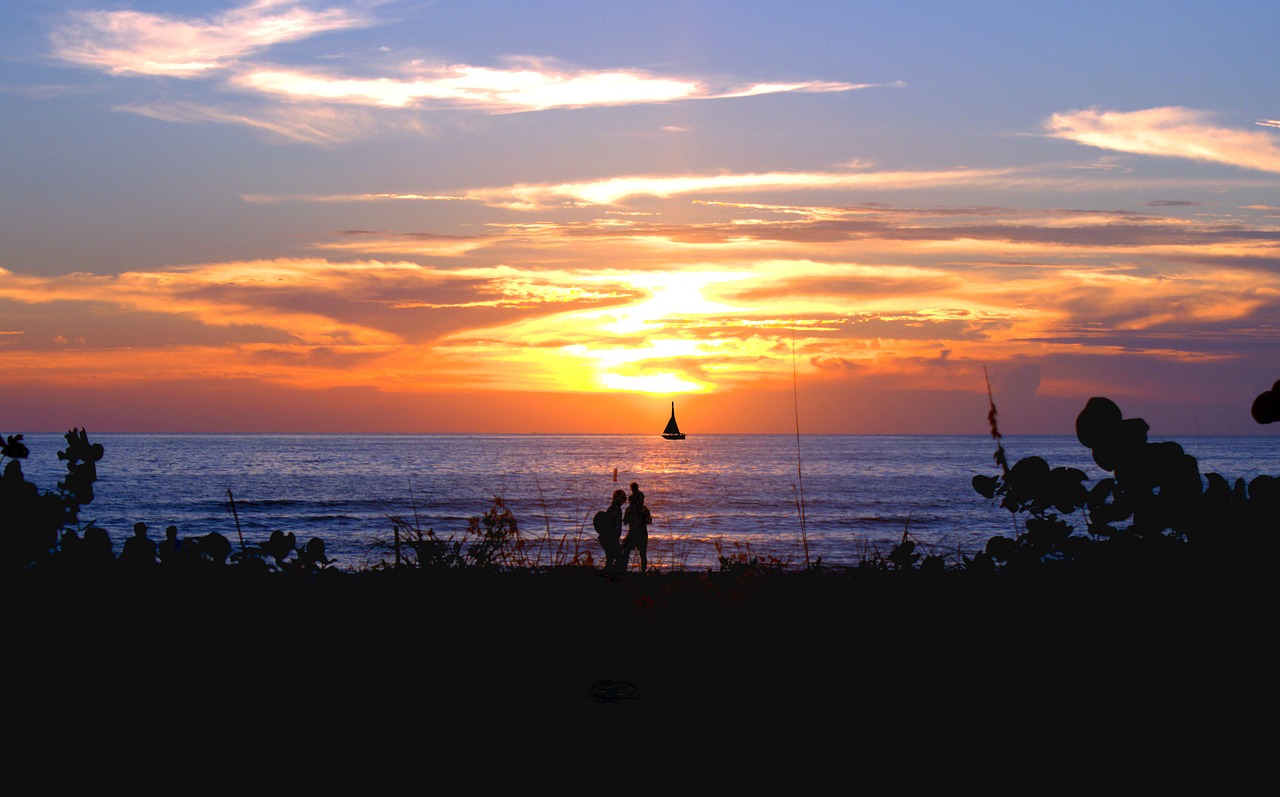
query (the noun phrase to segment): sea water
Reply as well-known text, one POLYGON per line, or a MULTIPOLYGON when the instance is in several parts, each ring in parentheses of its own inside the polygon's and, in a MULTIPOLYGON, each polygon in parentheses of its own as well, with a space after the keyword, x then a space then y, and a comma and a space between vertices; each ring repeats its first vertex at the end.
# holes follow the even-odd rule
MULTIPOLYGON (((850 565, 884 556, 905 538, 915 540, 918 551, 956 561, 981 549, 992 535, 1016 533, 1012 516, 973 491, 972 476, 997 473, 990 436, 708 435, 670 442, 656 435, 175 435, 90 433, 90 440, 104 445, 93 502, 81 509, 81 524, 92 521, 109 532, 118 552, 136 522, 144 522, 157 541, 171 524, 184 536, 221 532, 236 546, 264 542, 273 529, 296 534, 299 544, 318 536, 341 568, 355 570, 389 560, 393 515, 440 538, 464 539, 469 519, 481 516, 500 497, 543 565, 602 558, 590 518, 608 505, 612 492, 638 482, 655 520, 650 529, 649 563, 660 568, 704 569, 717 566, 721 557, 754 557, 796 566, 809 562, 850 565)), ((1280 436, 1198 438, 1178 441, 1199 461, 1201 473, 1217 472, 1231 479, 1280 474, 1280 436)), ((1106 475, 1073 436, 1027 436, 1003 440, 1010 462, 1033 455, 1087 472, 1091 482, 1106 475)), ((24 473, 42 489, 53 489, 66 472, 56 453, 67 446, 61 434, 28 434, 24 473)))

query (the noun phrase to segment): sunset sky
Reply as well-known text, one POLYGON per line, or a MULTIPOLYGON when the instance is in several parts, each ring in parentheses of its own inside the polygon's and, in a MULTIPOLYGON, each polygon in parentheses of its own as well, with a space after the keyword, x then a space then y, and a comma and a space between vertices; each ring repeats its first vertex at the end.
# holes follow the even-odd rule
POLYGON ((674 400, 685 431, 851 433, 985 433, 988 376, 1005 434, 1068 433, 1087 398, 1104 394, 1163 434, 1279 434, 1249 418, 1251 401, 1280 375, 1280 2, 552 2, 52 0, 8 5, 0 15, 0 433, 58 431, 535 432, 658 433, 674 400))

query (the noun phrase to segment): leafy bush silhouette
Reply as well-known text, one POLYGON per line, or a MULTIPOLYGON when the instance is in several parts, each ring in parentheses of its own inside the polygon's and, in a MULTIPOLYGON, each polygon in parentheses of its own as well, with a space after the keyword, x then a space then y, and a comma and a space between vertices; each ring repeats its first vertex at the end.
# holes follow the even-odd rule
MULTIPOLYGON (((775 573, 787 569, 789 562, 772 555, 761 555, 752 550, 750 542, 740 543, 736 542, 732 543, 733 550, 727 550, 721 540, 717 539, 713 541, 719 565, 718 573, 736 575, 775 573)), ((820 558, 816 567, 821 567, 820 558)))
POLYGON ((374 547, 381 549, 391 547, 396 551, 396 567, 428 571, 451 570, 476 570, 485 571, 534 567, 536 561, 520 531, 518 521, 501 497, 494 495, 493 504, 480 516, 470 517, 463 539, 441 537, 431 529, 423 530, 416 518, 411 522, 398 515, 389 515, 394 541, 378 540, 374 547))
POLYGON ((375 548, 392 548, 395 554, 395 566, 429 571, 446 570, 465 567, 467 563, 462 550, 462 542, 452 538, 446 539, 439 536, 430 528, 423 530, 416 520, 412 523, 399 515, 389 515, 388 519, 392 524, 393 541, 379 540, 374 543, 375 548))
POLYGON ((74 428, 65 435, 68 447, 56 455, 66 462, 67 476, 57 484, 56 490, 43 490, 25 479, 20 462, 31 454, 20 435, 11 435, 3 439, 0 455, 3 471, 0 475, 0 565, 7 570, 20 570, 36 567, 49 560, 60 548, 59 532, 63 532, 64 546, 68 553, 99 553, 104 537, 110 554, 110 542, 103 531, 90 524, 84 530, 87 539, 80 540, 79 511, 94 499, 93 485, 97 478, 96 463, 105 456, 102 445, 90 443, 85 429, 74 428))
POLYGON ((1280 422, 1280 380, 1277 380, 1271 389, 1260 394, 1256 397, 1251 407, 1251 415, 1258 424, 1266 424, 1280 422))
MULTIPOLYGON (((1190 550, 1210 556, 1206 561, 1236 563, 1274 547, 1274 530, 1280 514, 1280 479, 1260 475, 1247 484, 1240 478, 1232 487, 1224 477, 1212 472, 1202 478, 1197 461, 1174 442, 1148 442, 1148 424, 1140 418, 1125 419, 1119 407, 1109 399, 1095 396, 1088 401, 1076 420, 1077 439, 1092 452, 1095 464, 1112 474, 1087 487, 1088 475, 1076 468, 1052 467, 1040 457, 1026 457, 998 476, 977 475, 971 482, 976 491, 1017 516, 1025 516, 1024 530, 1014 538, 996 536, 987 541, 985 556, 1007 568, 1023 569, 1056 563, 1094 561, 1104 555, 1111 561, 1157 561, 1184 555, 1190 550), (1079 510, 1085 521, 1083 534, 1067 519, 1079 510)), ((965 559, 980 567, 988 563, 965 559)))

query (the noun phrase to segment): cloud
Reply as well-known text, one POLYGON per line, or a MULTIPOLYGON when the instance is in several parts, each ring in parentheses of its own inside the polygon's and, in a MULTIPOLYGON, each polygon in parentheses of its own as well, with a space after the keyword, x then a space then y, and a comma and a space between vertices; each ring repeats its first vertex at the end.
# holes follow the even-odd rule
MULTIPOLYGON (((1223 258, 1242 266, 1248 261, 1261 269, 1280 252, 1280 229, 1196 217, 1191 219, 1152 213, 1050 209, 1026 211, 988 207, 901 208, 886 205, 810 206, 696 201, 696 206, 722 217, 680 224, 658 217, 605 215, 592 221, 489 226, 491 230, 503 229, 503 235, 482 239, 490 249, 518 241, 523 245, 563 246, 566 240, 583 247, 587 241, 646 241, 651 245, 701 247, 703 251, 730 252, 757 257, 776 245, 789 247, 793 257, 804 247, 824 251, 824 257, 874 257, 876 252, 908 252, 910 261, 945 251, 970 252, 1025 251, 1025 257, 1056 257, 1065 252, 1082 255, 1122 249, 1168 259, 1223 258)), ((414 251, 406 241, 395 248, 375 251, 414 251)), ((1161 207, 1181 208, 1180 203, 1161 207)))
POLYGON ((295 0, 258 0, 207 18, 184 18, 129 10, 72 12, 69 21, 57 27, 50 36, 56 58, 119 75, 136 74, 190 78, 229 67, 237 60, 277 44, 304 39, 319 33, 369 25, 368 19, 341 8, 314 10, 295 0))
POLYGON ((805 172, 730 173, 711 175, 627 176, 586 182, 555 184, 524 184, 470 192, 498 204, 534 208, 574 201, 588 204, 611 205, 640 195, 662 198, 702 193, 831 189, 915 188, 956 186, 1010 174, 1012 170, 983 170, 955 169, 948 170, 904 172, 843 171, 805 172))
POLYGON ((541 110, 553 108, 664 102, 689 98, 701 93, 698 83, 625 71, 563 73, 532 68, 507 70, 461 65, 422 70, 420 75, 403 78, 370 78, 336 77, 317 72, 281 69, 254 69, 234 76, 232 83, 239 87, 290 98, 362 104, 387 108, 459 106, 497 110, 541 110))
POLYGON ((292 194, 286 197, 267 194, 243 194, 243 200, 249 202, 299 201, 304 202, 354 202, 407 200, 420 201, 482 201, 492 206, 518 210, 537 210, 567 205, 615 205, 636 197, 666 198, 701 193, 722 193, 796 191, 817 191, 821 189, 898 189, 958 187, 1008 178, 1015 172, 1011 169, 945 169, 929 171, 770 171, 766 173, 730 173, 703 175, 635 175, 573 183, 519 183, 496 188, 474 188, 446 194, 385 193, 331 194, 292 194))
MULTIPOLYGON (((500 266, 441 269, 403 262, 372 261, 336 262, 320 259, 281 259, 266 261, 227 262, 107 275, 76 273, 53 277, 28 276, 0 269, 0 301, 26 307, 61 307, 57 314, 74 319, 73 328, 83 320, 67 307, 117 308, 112 312, 137 317, 141 328, 159 328, 158 317, 169 315, 198 323, 170 325, 176 341, 205 343, 212 339, 200 326, 218 328, 220 340, 231 340, 224 328, 238 327, 261 342, 277 343, 285 339, 312 346, 351 345, 383 346, 424 344, 462 330, 501 324, 520 317, 596 307, 636 295, 636 290, 616 287, 617 277, 594 277, 551 270, 539 273, 500 266)), ((94 310, 96 317, 113 314, 105 310, 94 310)))
POLYGON ((306 202, 329 203, 400 201, 480 201, 480 197, 459 195, 439 195, 404 193, 364 193, 360 194, 283 194, 243 194, 239 196, 245 202, 267 204, 281 202, 306 202))
POLYGON ((322 250, 370 253, 428 256, 438 258, 461 257, 489 245, 491 241, 482 237, 463 236, 426 233, 399 233, 357 230, 348 230, 338 232, 338 240, 318 242, 315 247, 322 250))
POLYGON ((673 102, 681 100, 743 97, 782 92, 841 92, 864 88, 870 85, 832 82, 802 82, 783 84, 757 84, 748 88, 717 91, 694 79, 665 77, 636 70, 582 70, 559 66, 541 59, 523 59, 513 68, 495 68, 461 64, 434 66, 412 63, 403 76, 351 77, 317 71, 265 67, 246 70, 234 76, 231 83, 241 88, 288 98, 369 105, 386 108, 457 107, 505 112, 673 102))
MULTIPOLYGON (((448 193, 244 194, 241 199, 251 202, 479 201, 491 206, 517 210, 541 210, 566 206, 619 205, 633 199, 695 196, 694 204, 706 206, 720 205, 765 210, 778 214, 805 215, 831 215, 822 207, 733 203, 703 197, 725 194, 812 191, 849 191, 966 190, 987 189, 1070 192, 1137 190, 1219 190, 1228 185, 1249 188, 1274 188, 1274 181, 1240 180, 1135 179, 1084 179, 1062 176, 1051 167, 969 168, 876 171, 856 162, 844 168, 814 171, 732 172, 709 174, 648 174, 626 175, 566 183, 520 183, 503 186, 454 189, 448 193)), ((972 213, 973 209, 931 209, 914 212, 941 213, 972 213)), ((867 212, 877 211, 876 206, 866 205, 867 212)))
MULTIPOLYGON (((0 314, 9 343, 0 346, 0 368, 14 375, 66 373, 95 366, 115 372, 190 377, 222 372, 293 384, 357 384, 411 390, 423 379, 518 389, 590 391, 626 384, 631 391, 683 382, 717 390, 789 376, 793 339, 807 378, 818 381, 860 374, 891 376, 904 388, 936 386, 941 362, 981 386, 981 363, 1048 362, 1037 395, 1061 392, 1065 373, 1094 379, 1074 364, 1095 353, 1122 353, 1160 363, 1201 363, 1275 348, 1280 304, 1280 230, 1256 213, 1253 222, 1196 217, 1175 201, 1136 211, 862 203, 764 204, 755 202, 655 203, 664 215, 629 217, 573 205, 589 195, 575 182, 570 191, 542 185, 539 201, 565 200, 572 208, 505 224, 501 213, 461 234, 373 227, 336 230, 314 245, 330 257, 205 264, 109 275, 73 274, 42 278, 0 271, 0 297, 27 310, 0 314), (151 329, 170 339, 148 344, 151 329), (51 344, 57 335, 85 344, 51 344)), ((719 175, 713 193, 760 185, 753 175, 719 175)), ((797 172, 765 183, 789 191, 812 183, 797 172)), ((680 194, 702 184, 696 181, 641 187, 680 194)), ((867 173, 845 168, 820 174, 842 179, 867 173)), ((511 200, 510 189, 485 201, 511 200)), ((935 176, 922 171, 904 182, 935 176)))
POLYGON ((1216 126, 1210 122, 1210 115, 1205 112, 1174 106, 1127 112, 1103 111, 1092 109, 1054 114, 1044 125, 1051 136, 1105 149, 1139 154, 1181 158, 1227 164, 1241 168, 1280 173, 1280 145, 1274 135, 1259 131, 1238 130, 1216 126))
MULTIPOLYGON (((301 0, 258 0, 209 17, 182 17, 129 10, 73 12, 49 34, 54 57, 116 75, 146 75, 188 79, 222 76, 228 86, 260 100, 288 101, 279 112, 175 103, 142 102, 125 104, 120 109, 170 121, 244 124, 304 143, 329 143, 386 131, 368 120, 335 110, 333 106, 354 106, 378 111, 456 109, 500 113, 747 97, 790 92, 845 92, 873 85, 828 81, 761 82, 742 87, 713 87, 696 78, 652 74, 643 70, 623 68, 594 70, 571 67, 546 58, 512 57, 505 66, 409 61, 390 71, 378 65, 349 73, 249 61, 275 45, 303 40, 322 33, 374 25, 375 19, 341 7, 314 8, 301 0)), ((416 122, 401 120, 398 129, 411 129, 416 122)))
POLYGON ((365 138, 374 133, 393 134, 410 133, 423 136, 434 135, 434 128, 420 119, 407 116, 389 117, 358 108, 337 108, 315 105, 287 107, 243 108, 213 106, 195 102, 167 101, 121 105, 115 109, 167 122, 232 124, 251 127, 291 141, 321 145, 341 143, 365 138))
POLYGON ((844 189, 904 190, 929 187, 959 187, 1011 178, 1015 170, 954 169, 950 170, 883 172, 859 171, 736 173, 708 175, 637 175, 563 184, 517 184, 499 187, 467 189, 446 194, 385 193, 310 195, 241 195, 245 201, 260 203, 282 201, 336 202, 391 201, 481 201, 493 206, 525 210, 533 210, 567 205, 615 205, 636 197, 667 198, 692 194, 844 189))

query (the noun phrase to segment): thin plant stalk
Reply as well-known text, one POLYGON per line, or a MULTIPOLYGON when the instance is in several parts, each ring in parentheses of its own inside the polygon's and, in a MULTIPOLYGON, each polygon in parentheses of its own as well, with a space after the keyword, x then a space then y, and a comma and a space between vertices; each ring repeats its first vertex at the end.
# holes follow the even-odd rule
POLYGON ((795 420, 797 459, 798 490, 797 499, 800 520, 802 543, 804 548, 806 568, 811 567, 807 537, 807 528, 803 487, 803 478, 801 462, 801 450, 798 408, 798 396, 795 345, 795 328, 794 317, 791 329, 791 348, 793 371, 793 404, 795 420))
POLYGON ((540 485, 540 481, 535 474, 534 479, 543 513, 546 532, 545 541, 540 545, 536 560, 535 566, 541 566, 542 555, 545 550, 549 554, 551 543, 551 530, 544 493, 540 485))
MULTIPOLYGON (((1009 473, 1007 457, 1002 444, 1002 435, 999 429, 997 420, 998 414, 994 401, 988 373, 984 365, 984 374, 989 402, 988 420, 992 436, 996 443, 996 449, 994 455, 995 461, 1001 468, 1003 475, 1007 481, 1009 473)), ((1012 517, 1015 531, 1016 532, 1018 528, 1016 512, 1012 517)))
POLYGON ((984 365, 984 376, 989 402, 988 420, 992 437, 996 441, 995 461, 1001 468, 1004 476, 1008 477, 1009 469, 1005 452, 1002 445, 1002 436, 998 426, 996 405, 994 403, 989 377, 986 367, 984 365))
POLYGON ((243 554, 245 550, 245 545, 236 507, 233 495, 231 490, 229 487, 227 491, 230 503, 230 504, 237 531, 242 553, 243 554))

